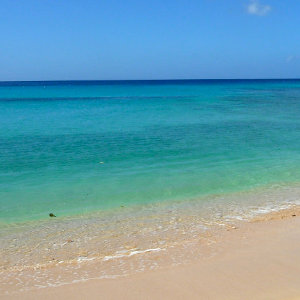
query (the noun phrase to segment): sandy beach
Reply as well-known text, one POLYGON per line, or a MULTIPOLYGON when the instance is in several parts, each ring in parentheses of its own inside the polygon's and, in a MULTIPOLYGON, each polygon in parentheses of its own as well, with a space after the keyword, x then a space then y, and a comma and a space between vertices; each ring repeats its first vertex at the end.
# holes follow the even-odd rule
POLYGON ((44 288, 2 296, 2 299, 227 299, 300 299, 300 228, 299 207, 278 212, 271 213, 246 222, 241 223, 239 227, 228 228, 215 239, 213 247, 219 250, 212 255, 208 255, 191 263, 167 267, 157 270, 144 272, 120 278, 110 279, 98 279, 55 287, 44 288))

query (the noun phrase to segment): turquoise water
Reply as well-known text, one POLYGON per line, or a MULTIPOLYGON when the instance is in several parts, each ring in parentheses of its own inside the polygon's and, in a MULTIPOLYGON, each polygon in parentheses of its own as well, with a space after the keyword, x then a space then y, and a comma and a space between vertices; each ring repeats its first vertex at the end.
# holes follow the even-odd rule
POLYGON ((207 195, 224 194, 277 184, 292 184, 300 181, 300 80, 233 81, 153 81, 121 82, 56 82, 0 83, 0 217, 2 223, 48 218, 48 214, 52 212, 59 216, 65 216, 124 206, 165 201, 181 201, 200 198, 204 202, 207 195))

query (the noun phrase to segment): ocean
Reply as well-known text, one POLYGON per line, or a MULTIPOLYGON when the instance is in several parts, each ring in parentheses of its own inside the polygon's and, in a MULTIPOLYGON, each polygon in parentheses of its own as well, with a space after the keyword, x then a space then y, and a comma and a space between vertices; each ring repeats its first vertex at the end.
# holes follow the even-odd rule
MULTIPOLYGON (((176 241, 195 237, 208 228, 231 220, 247 218, 255 214, 298 204, 300 179, 300 80, 167 80, 163 81, 74 81, 40 82, 0 82, 0 213, 1 267, 12 272, 8 280, 16 277, 15 267, 26 269, 40 265, 88 261, 98 259, 109 263, 113 258, 165 249, 176 241), (62 245, 70 241, 67 251, 62 245), (57 218, 50 218, 48 213, 53 213, 57 218)), ((94 271, 93 276, 100 273, 104 276, 120 275, 113 267, 102 267, 101 271, 94 271)), ((21 279, 24 285, 41 285, 41 279, 28 279, 21 279)), ((86 279, 90 276, 86 270, 77 279, 86 279)))

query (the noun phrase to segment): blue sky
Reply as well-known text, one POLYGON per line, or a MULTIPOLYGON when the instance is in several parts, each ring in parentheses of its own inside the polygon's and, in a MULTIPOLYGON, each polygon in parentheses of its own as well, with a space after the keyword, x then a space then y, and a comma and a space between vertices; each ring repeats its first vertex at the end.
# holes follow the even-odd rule
POLYGON ((64 80, 87 79, 149 79, 204 78, 300 78, 300 1, 296 0, 188 0, 97 0, 1 0, 0 5, 0 80, 64 80))

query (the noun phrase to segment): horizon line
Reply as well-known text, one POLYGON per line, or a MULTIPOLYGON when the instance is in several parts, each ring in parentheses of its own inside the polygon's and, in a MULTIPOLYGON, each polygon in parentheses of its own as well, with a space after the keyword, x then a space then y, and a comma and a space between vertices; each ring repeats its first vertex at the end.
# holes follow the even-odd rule
POLYGON ((235 81, 241 80, 239 81, 246 80, 296 80, 300 80, 300 77, 290 78, 286 77, 288 78, 194 78, 188 79, 186 78, 182 79, 178 78, 174 79, 58 79, 36 80, 0 80, 0 84, 3 83, 24 82, 24 83, 29 82, 114 82, 127 81, 125 82, 132 81, 220 81, 220 80, 224 81, 237 80, 235 81))

